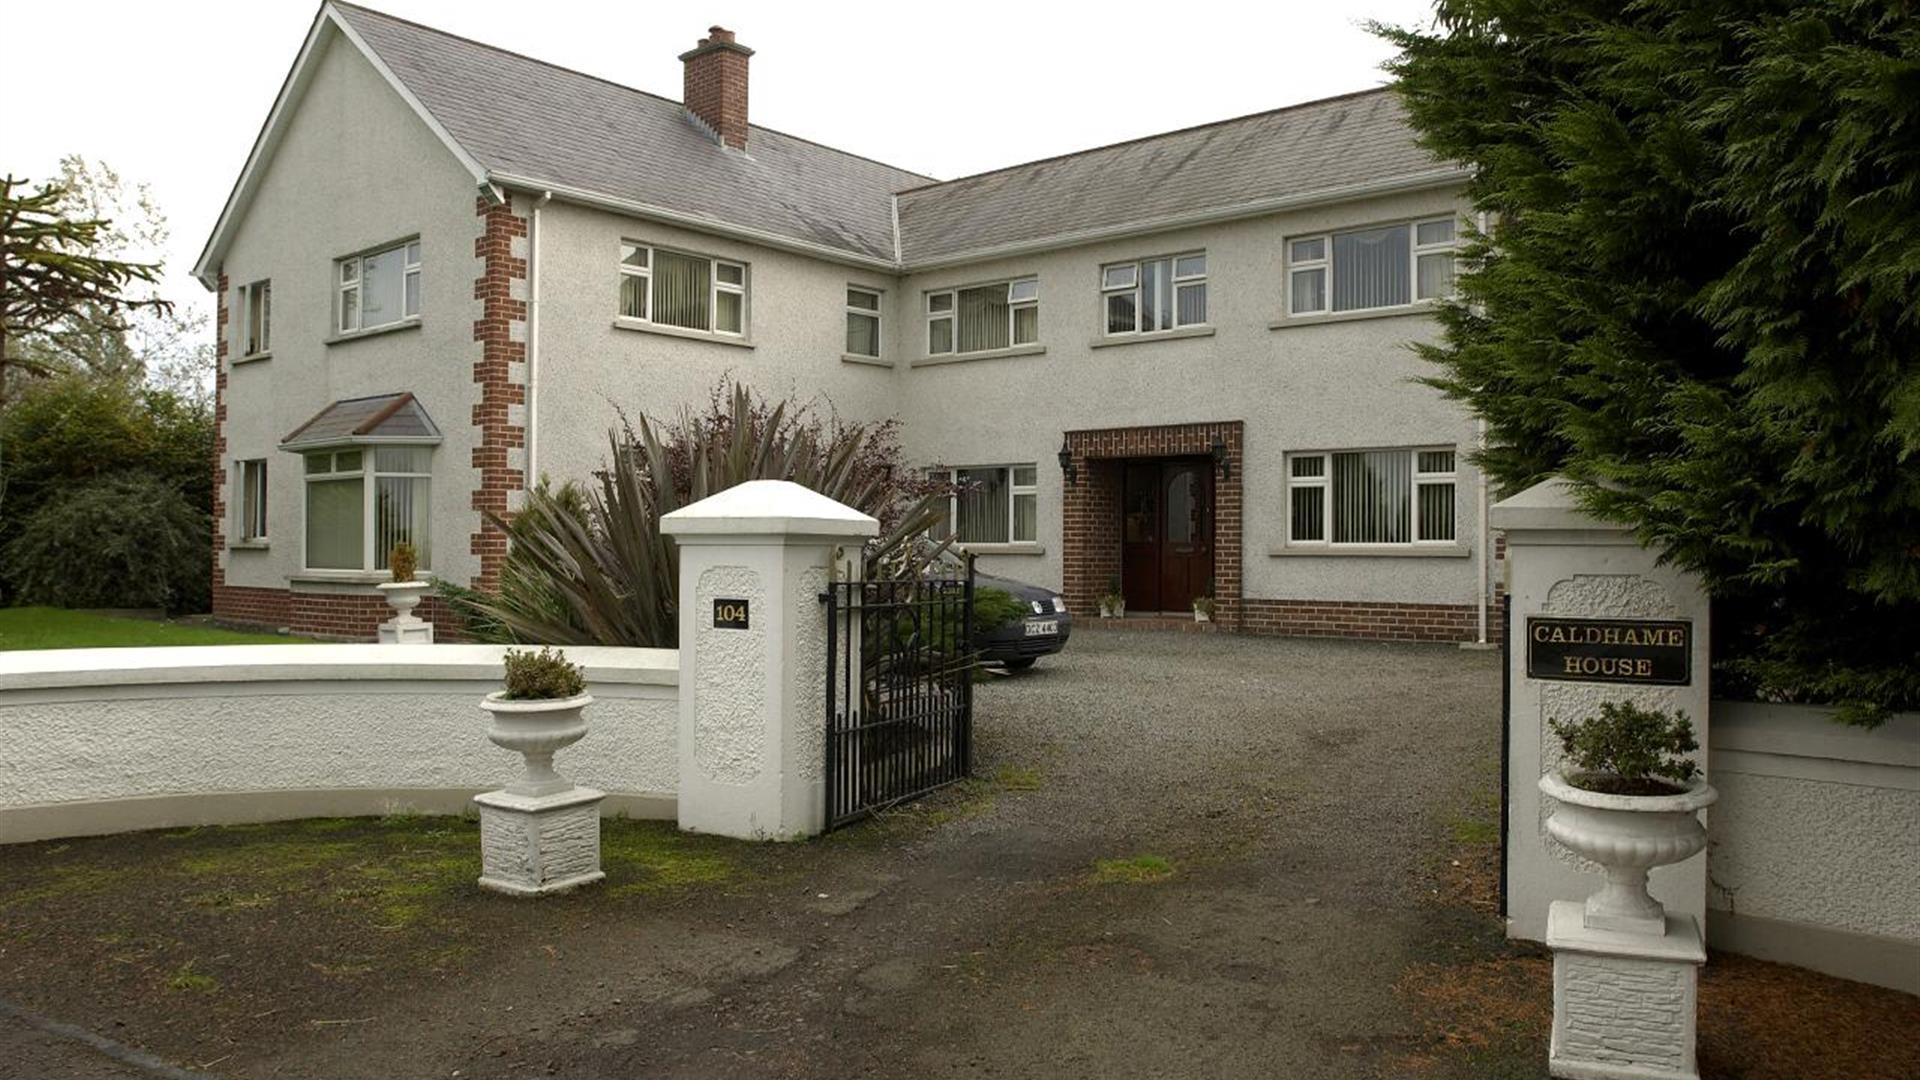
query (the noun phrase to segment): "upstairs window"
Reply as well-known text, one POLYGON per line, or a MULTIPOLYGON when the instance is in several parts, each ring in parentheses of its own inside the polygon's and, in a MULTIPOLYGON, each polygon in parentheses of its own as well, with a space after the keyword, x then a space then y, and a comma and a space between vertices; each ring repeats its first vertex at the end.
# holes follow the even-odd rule
POLYGON ((1296 315, 1383 309, 1449 296, 1453 291, 1456 226, 1453 218, 1438 219, 1291 239, 1288 244, 1289 286, 1289 312, 1296 315))
POLYGON ((241 290, 242 326, 241 358, 263 355, 269 352, 271 347, 271 283, 266 279, 246 286, 241 290))
POLYGON ((386 326, 419 316, 421 293, 421 244, 416 240, 371 253, 342 259, 337 264, 339 333, 350 333, 386 326))
POLYGON ((387 570, 389 550, 400 541, 410 542, 416 550, 420 568, 430 567, 431 449, 423 446, 374 446, 304 453, 306 501, 305 566, 310 569, 351 570, 387 570))
POLYGON ((1296 544, 1395 544, 1450 543, 1456 539, 1455 514, 1456 454, 1451 447, 1292 454, 1288 459, 1289 542, 1296 544))
POLYGON ((934 539, 952 537, 960 544, 1033 543, 1037 535, 1037 467, 1029 465, 975 466, 931 471, 930 479, 953 485, 946 516, 932 528, 934 539))
POLYGON ((721 335, 740 336, 744 333, 747 284, 744 264, 625 242, 620 247, 620 289, 619 312, 620 318, 721 335))
POLYGON ((846 291, 846 352, 850 355, 878 358, 881 354, 881 319, 880 308, 881 294, 875 291, 850 287, 846 291))
POLYGON ((267 540, 267 462, 263 459, 251 459, 237 462, 239 500, 237 529, 238 539, 245 543, 267 540))
POLYGON ((1113 335, 1157 332, 1207 323, 1207 265, 1204 251, 1176 256, 1107 265, 1102 268, 1102 286, 1106 334, 1113 335))
POLYGON ((1002 283, 929 293, 927 297, 927 338, 929 355, 983 352, 1036 343, 1038 339, 1038 278, 1025 278, 1002 283))

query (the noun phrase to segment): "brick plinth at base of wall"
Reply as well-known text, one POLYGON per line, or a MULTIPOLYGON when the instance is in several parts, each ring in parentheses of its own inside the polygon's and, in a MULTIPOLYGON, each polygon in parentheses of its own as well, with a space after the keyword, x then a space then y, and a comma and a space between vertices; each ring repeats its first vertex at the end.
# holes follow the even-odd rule
MULTIPOLYGON (((213 612, 215 622, 223 626, 274 631, 284 629, 294 635, 349 641, 374 641, 378 625, 394 615, 384 596, 347 593, 325 593, 249 587, 219 586, 214 589, 213 612)), ((438 596, 425 596, 414 614, 435 624, 436 641, 461 640, 460 627, 451 610, 438 596)))
MULTIPOLYGON (((1255 635, 1362 639, 1379 641, 1458 642, 1475 640, 1478 632, 1477 608, 1472 605, 1244 598, 1242 602, 1241 632, 1255 635)), ((1488 607, 1488 639, 1499 637, 1504 596, 1488 607)))

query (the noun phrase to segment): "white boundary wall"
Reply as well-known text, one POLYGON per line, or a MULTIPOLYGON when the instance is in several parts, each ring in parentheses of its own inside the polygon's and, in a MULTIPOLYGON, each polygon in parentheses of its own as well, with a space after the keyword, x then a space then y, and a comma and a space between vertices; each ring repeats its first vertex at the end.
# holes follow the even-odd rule
POLYGON ((1920 994, 1920 714, 1899 715, 1875 730, 1835 724, 1828 710, 1810 707, 1713 701, 1711 775, 1722 797, 1709 816, 1708 935, 1713 946, 1920 994))
MULTIPOLYGON (((161 827, 405 811, 459 813, 474 793, 500 786, 517 773, 521 759, 486 740, 489 718, 477 702, 501 684, 503 647, 476 645, 261 645, 0 652, 0 843, 161 827)), ((671 819, 676 811, 679 655, 673 650, 584 647, 563 650, 584 668, 595 704, 588 708, 589 735, 556 759, 569 779, 607 791, 605 813, 671 819)))

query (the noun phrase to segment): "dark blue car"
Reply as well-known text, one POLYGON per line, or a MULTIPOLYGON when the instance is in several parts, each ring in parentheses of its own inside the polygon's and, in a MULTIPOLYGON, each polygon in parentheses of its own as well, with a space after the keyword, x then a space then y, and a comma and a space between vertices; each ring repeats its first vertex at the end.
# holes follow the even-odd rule
POLYGON ((976 590, 991 588, 1006 591, 1025 606, 1026 611, 1019 617, 992 628, 976 629, 975 640, 982 661, 1002 664, 1009 672, 1028 669, 1042 656, 1058 653, 1064 648, 1071 631, 1071 619, 1064 597, 1050 589, 978 573, 975 579, 976 590))

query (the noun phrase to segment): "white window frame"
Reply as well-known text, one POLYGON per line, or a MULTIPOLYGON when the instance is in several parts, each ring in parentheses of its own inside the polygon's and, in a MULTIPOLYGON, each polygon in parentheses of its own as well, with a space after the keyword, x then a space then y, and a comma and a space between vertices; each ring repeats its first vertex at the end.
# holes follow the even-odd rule
POLYGON ((235 465, 234 540, 249 544, 264 544, 269 540, 268 521, 268 461, 263 458, 235 460, 235 465))
POLYGON ((1024 348, 1039 344, 1037 311, 1039 303, 1038 275, 1027 275, 1007 279, 929 291, 923 303, 927 325, 924 340, 928 356, 963 356, 999 351, 994 349, 960 351, 957 333, 958 292, 1004 287, 1008 290, 1008 348, 1024 348), (1029 308, 1036 312, 1036 335, 1033 341, 1023 342, 1016 340, 1018 312, 1029 308), (943 321, 949 324, 949 348, 937 351, 932 348, 933 324, 943 321), (947 298, 947 310, 935 312, 933 304, 937 296, 947 298), (1031 295, 1015 299, 1015 288, 1031 285, 1031 295))
MULTIPOLYGON (((928 469, 928 479, 953 485, 958 472, 965 471, 997 470, 1006 474, 1008 539, 992 541, 955 541, 956 546, 969 547, 1032 545, 1038 543, 1039 509, 1038 467, 1036 463, 1012 463, 944 466, 928 469), (1015 538, 1014 533, 1018 518, 1016 510, 1019 496, 1032 496, 1035 502, 1034 535, 1026 538, 1015 538), (1034 484, 1016 484, 1017 470, 1030 469, 1034 471, 1034 484)), ((960 493, 956 490, 949 495, 946 522, 950 535, 957 535, 960 493)))
POLYGON ((1287 272, 1285 276, 1288 311, 1290 316, 1336 315, 1397 310, 1432 304, 1445 296, 1419 297, 1419 260, 1424 255, 1457 252, 1460 221, 1450 214, 1429 217, 1381 222, 1363 226, 1287 237, 1285 241, 1287 272), (1408 226, 1410 243, 1407 265, 1409 302, 1402 304, 1336 310, 1333 306, 1334 288, 1334 236, 1400 226, 1408 226), (1317 272, 1322 276, 1322 308, 1301 309, 1294 306, 1294 282, 1299 275, 1317 272), (1451 226, 1447 241, 1423 244, 1418 240, 1420 227, 1444 222, 1451 226), (1315 242, 1321 243, 1321 257, 1316 259, 1295 259, 1295 244, 1315 242))
POLYGON ((268 355, 271 350, 271 279, 263 279, 241 287, 241 317, 239 333, 241 347, 238 351, 241 359, 246 359, 268 355))
MULTIPOLYGON (((303 481, 302 495, 301 566, 306 573, 348 575, 385 573, 388 568, 384 563, 388 552, 376 550, 378 478, 426 479, 429 483, 429 499, 433 477, 430 466, 424 473, 377 470, 377 451, 383 448, 423 448, 423 443, 389 440, 378 443, 356 443, 325 448, 304 448, 299 451, 303 481), (362 555, 360 568, 312 567, 308 561, 306 517, 311 511, 311 501, 305 485, 321 481, 343 480, 356 477, 361 481, 362 504, 362 555), (316 473, 307 470, 307 458, 329 454, 334 471, 316 473), (339 471, 337 454, 360 453, 360 468, 339 471)), ((433 544, 429 543, 421 553, 420 570, 427 570, 433 544)), ((431 461, 433 446, 424 446, 431 461)))
POLYGON ((884 335, 885 325, 883 311, 885 300, 884 291, 860 285, 848 284, 846 288, 846 301, 845 312, 849 325, 854 317, 872 318, 874 325, 875 352, 868 354, 849 353, 849 355, 866 356, 873 359, 880 359, 885 351, 884 335), (868 309, 859 307, 852 303, 852 293, 860 293, 874 297, 874 308, 868 309))
POLYGON ((1284 469, 1286 488, 1282 502, 1285 509, 1288 546, 1326 548, 1371 548, 1458 547, 1459 523, 1459 463, 1457 446, 1425 445, 1413 447, 1373 447, 1293 452, 1285 454, 1284 469), (1332 458, 1339 453, 1403 453, 1410 457, 1412 490, 1409 500, 1408 541, 1335 541, 1334 509, 1331 496, 1332 458), (1426 486, 1452 486, 1455 492, 1455 518, 1451 535, 1444 538, 1426 538, 1421 535, 1420 489, 1426 486), (1293 491, 1314 488, 1320 491, 1322 538, 1302 539, 1294 536, 1293 491), (1421 471, 1420 454, 1442 452, 1452 455, 1453 468, 1445 471, 1421 471), (1294 461, 1318 458, 1322 462, 1319 476, 1295 477, 1294 461))
POLYGON ((1197 285, 1210 293, 1208 272, 1205 265, 1208 253, 1204 248, 1172 254, 1151 256, 1102 265, 1100 269, 1101 296, 1099 317, 1102 336, 1116 337, 1150 335, 1209 325, 1211 316, 1210 294, 1207 298, 1207 318, 1189 324, 1180 320, 1179 291, 1181 287, 1197 285), (1149 331, 1140 329, 1143 300, 1144 263, 1165 262, 1169 268, 1165 282, 1174 325, 1149 331), (1111 330, 1109 310, 1109 297, 1128 294, 1133 296, 1134 330, 1111 330), (1181 260, 1194 258, 1203 259, 1203 269, 1197 274, 1179 274, 1178 269, 1181 260), (1131 284, 1109 285, 1110 271, 1130 267, 1132 271, 1131 284))
POLYGON ((677 248, 650 244, 635 239, 624 239, 619 242, 617 266, 622 277, 636 277, 645 281, 644 289, 647 297, 647 315, 633 316, 620 311, 618 290, 615 295, 616 317, 621 322, 653 326, 677 333, 704 334, 729 338, 746 338, 750 318, 748 289, 749 267, 747 263, 677 248), (708 325, 705 329, 655 321, 655 307, 651 293, 651 279, 659 252, 666 252, 683 258, 703 260, 708 263, 709 284, 708 325), (740 326, 738 330, 717 329, 719 302, 718 297, 723 293, 740 296, 740 326), (628 248, 647 252, 646 265, 628 266, 625 256, 628 248), (720 270, 722 266, 739 270, 739 283, 721 282, 720 270))
POLYGON ((403 240, 335 260, 335 328, 339 334, 351 334, 415 322, 420 318, 422 269, 422 246, 418 236, 403 240), (403 273, 401 287, 402 311, 400 318, 371 327, 365 326, 362 289, 365 261, 395 251, 403 251, 403 273), (352 317, 349 321, 347 298, 353 296, 352 317))

